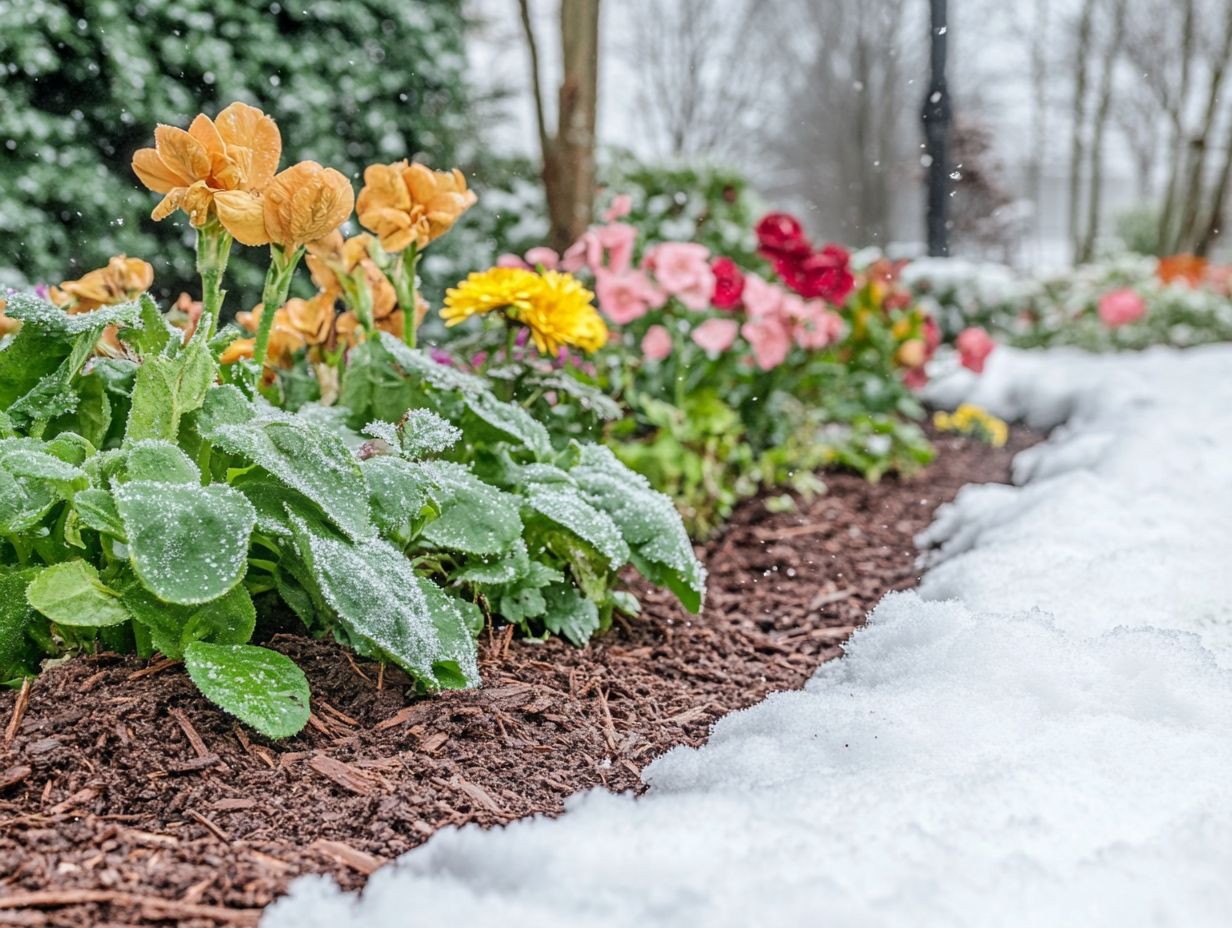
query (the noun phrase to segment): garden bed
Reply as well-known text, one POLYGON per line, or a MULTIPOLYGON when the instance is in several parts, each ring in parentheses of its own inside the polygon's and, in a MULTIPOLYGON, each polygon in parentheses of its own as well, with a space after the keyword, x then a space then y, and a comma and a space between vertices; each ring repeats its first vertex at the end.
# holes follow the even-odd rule
POLYGON ((713 720, 779 689, 800 687, 820 662, 837 655, 843 641, 885 592, 915 584, 914 536, 964 483, 1007 480, 1011 456, 1035 437, 1018 431, 1001 450, 953 437, 938 438, 938 460, 918 478, 870 484, 847 474, 826 477, 829 493, 774 515, 757 499, 740 508, 728 529, 700 553, 711 573, 707 607, 701 618, 688 616, 664 594, 641 588, 646 613, 579 651, 557 640, 537 645, 485 632, 480 651, 485 688, 407 703, 402 673, 352 660, 334 644, 278 635, 270 644, 297 659, 313 684, 313 718, 303 735, 277 744, 252 735, 202 698, 178 667, 109 655, 72 660, 38 677, 27 695, 0 694, 0 721, 8 725, 0 767, 0 922, 26 925, 247 924, 299 874, 325 871, 352 888, 376 867, 450 824, 497 824, 535 813, 557 814, 568 796, 585 788, 638 789, 643 765, 675 744, 700 744, 713 720))

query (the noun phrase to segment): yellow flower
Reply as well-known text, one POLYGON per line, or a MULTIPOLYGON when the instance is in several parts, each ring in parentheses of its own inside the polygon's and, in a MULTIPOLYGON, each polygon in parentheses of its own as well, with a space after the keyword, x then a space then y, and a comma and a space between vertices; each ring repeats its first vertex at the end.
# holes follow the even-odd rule
POLYGON ((239 102, 227 106, 214 120, 199 114, 186 130, 160 124, 155 131, 155 147, 136 151, 131 165, 144 186, 165 196, 150 214, 157 222, 181 208, 195 227, 200 227, 216 216, 239 241, 251 236, 254 201, 274 178, 281 155, 281 137, 274 121, 256 108, 239 102), (223 193, 229 220, 219 215, 214 201, 223 193), (235 222, 238 215, 245 221, 232 229, 228 222, 235 222))
POLYGON ((404 161, 371 165, 364 171, 364 185, 356 202, 359 222, 377 235, 383 248, 392 253, 401 252, 414 243, 420 249, 448 231, 462 214, 478 200, 468 188, 464 176, 456 168, 449 172, 434 171, 422 165, 404 161))
POLYGON ((154 274, 152 266, 141 259, 119 255, 111 258, 106 267, 90 271, 77 280, 64 282, 51 290, 51 301, 73 313, 87 312, 104 305, 112 305, 136 298, 152 285, 154 274))
POLYGON ((471 316, 499 310, 508 318, 528 327, 538 351, 555 356, 563 346, 575 347, 592 353, 607 344, 608 330, 593 304, 593 294, 567 273, 546 270, 542 275, 529 270, 517 268, 494 268, 487 271, 473 273, 457 287, 448 290, 441 315, 447 326, 457 325, 471 316))
POLYGON ((940 430, 974 436, 996 448, 1004 446, 1008 438, 1008 427, 1006 423, 976 405, 963 403, 951 415, 940 411, 934 414, 933 423, 940 430))
POLYGON ((246 245, 259 245, 272 242, 293 249, 330 235, 349 218, 354 207, 354 192, 350 183, 340 172, 311 161, 302 161, 276 174, 259 197, 245 191, 222 191, 214 195, 215 207, 220 221, 237 240, 246 245))

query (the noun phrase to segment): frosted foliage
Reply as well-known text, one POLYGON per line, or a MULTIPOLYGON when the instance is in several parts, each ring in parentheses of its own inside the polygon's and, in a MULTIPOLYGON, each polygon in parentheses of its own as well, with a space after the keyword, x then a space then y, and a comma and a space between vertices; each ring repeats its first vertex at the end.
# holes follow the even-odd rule
POLYGON ((225 451, 245 457, 317 504, 330 520, 354 540, 370 538, 376 534, 369 514, 366 485, 357 461, 339 437, 321 428, 293 417, 260 417, 244 423, 219 425, 211 434, 212 441, 225 451))
POLYGON ((112 491, 128 542, 132 566, 144 586, 164 601, 182 604, 198 604, 220 597, 239 582, 245 572, 249 540, 257 516, 251 503, 238 491, 220 484, 206 487, 148 481, 132 481, 125 484, 112 483, 112 491))
POLYGON ((408 372, 420 375, 436 389, 466 393, 489 393, 489 387, 484 379, 438 363, 421 350, 410 348, 399 339, 389 333, 381 332, 380 336, 381 344, 393 357, 396 363, 408 372))
POLYGON ((308 683, 304 674, 289 658, 268 649, 249 645, 222 645, 194 642, 186 646, 184 659, 187 672, 202 693, 225 710, 269 737, 286 737, 296 733, 306 724, 310 712, 308 683))
POLYGON ((700 590, 704 587, 705 571, 696 558, 680 517, 670 499, 652 488, 646 478, 623 465, 606 446, 584 445, 579 462, 570 472, 591 504, 607 512, 619 528, 626 541, 645 559, 665 566, 687 579, 693 589, 700 590))
POLYGON ((8 301, 4 311, 9 317, 20 320, 25 324, 46 332, 71 336, 94 331, 100 331, 110 325, 136 325, 139 319, 140 305, 136 301, 101 307, 87 313, 69 314, 65 310, 28 293, 13 293, 4 298, 8 301))
POLYGON ((407 558, 383 540, 375 539, 357 545, 316 535, 300 519, 292 519, 303 542, 307 545, 309 560, 322 594, 348 632, 372 643, 409 672, 427 681, 434 681, 433 662, 455 661, 470 685, 479 683, 477 657, 468 632, 443 642, 430 613, 427 600, 407 558))
MULTIPOLYGON (((462 433, 458 428, 430 410, 416 409, 408 412, 399 427, 402 454, 409 459, 416 459, 445 452, 461 439, 462 433)), ((395 441, 392 446, 397 447, 399 443, 395 441)))
POLYGON ((506 550, 521 536, 522 528, 516 498, 480 480, 465 466, 454 462, 426 461, 414 465, 426 480, 426 492, 441 509, 438 517, 426 525, 423 531, 423 538, 437 546, 482 555, 496 554, 506 550))
POLYGON ((493 428, 514 438, 538 457, 547 456, 551 450, 551 440, 546 428, 528 412, 518 405, 500 400, 487 393, 479 393, 466 396, 467 408, 476 416, 493 428))
POLYGON ((397 448, 399 444, 397 427, 391 423, 380 420, 374 420, 363 427, 363 434, 384 442, 392 448, 397 448))
POLYGON ((701 749, 676 748, 647 768, 648 793, 637 798, 597 791, 572 799, 563 817, 523 820, 499 830, 447 829, 372 877, 362 896, 344 894, 325 878, 305 879, 265 915, 264 928, 394 928, 413 910, 417 920, 472 926, 807 926, 1191 928, 1226 926, 1232 906, 1232 637, 1228 461, 1232 453, 1232 347, 1182 353, 1156 352, 1101 362, 1058 352, 1032 358, 1008 352, 993 364, 993 377, 956 395, 1044 420, 1063 404, 1071 413, 1069 425, 1033 455, 1031 482, 1019 488, 969 489, 928 536, 951 544, 918 593, 896 593, 884 599, 838 660, 822 665, 802 692, 781 693, 722 720, 701 749))
POLYGON ((628 561, 630 553, 618 527, 611 517, 588 503, 576 488, 563 484, 533 485, 526 490, 525 501, 528 506, 554 522, 568 529, 591 545, 609 560, 611 570, 617 570, 628 561))

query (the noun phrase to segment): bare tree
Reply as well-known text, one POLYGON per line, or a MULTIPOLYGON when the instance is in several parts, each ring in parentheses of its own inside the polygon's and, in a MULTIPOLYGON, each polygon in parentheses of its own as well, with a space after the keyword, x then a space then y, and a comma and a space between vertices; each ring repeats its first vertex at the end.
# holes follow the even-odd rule
POLYGON ((1077 25, 1074 55, 1074 87, 1072 101, 1068 219, 1068 229, 1073 252, 1076 257, 1080 249, 1079 238, 1085 154, 1085 136, 1087 117, 1088 75, 1088 48, 1090 44, 1096 7, 1096 0, 1084 0, 1077 25))
POLYGON ((1077 250, 1077 261, 1086 263, 1093 258, 1096 240, 1099 234, 1103 185, 1103 170, 1105 137, 1112 106, 1117 67, 1121 56, 1125 29, 1126 0, 1112 0, 1106 6, 1110 21, 1105 39, 1101 75, 1096 93, 1090 146, 1089 177, 1086 227, 1077 250))
POLYGON ((529 53, 535 116, 543 162, 543 176, 549 216, 549 244, 562 251, 585 231, 592 219, 595 194, 595 155, 598 88, 600 0, 561 0, 559 16, 562 66, 562 76, 557 99, 557 119, 555 131, 549 129, 539 51, 528 0, 518 0, 521 22, 529 53))

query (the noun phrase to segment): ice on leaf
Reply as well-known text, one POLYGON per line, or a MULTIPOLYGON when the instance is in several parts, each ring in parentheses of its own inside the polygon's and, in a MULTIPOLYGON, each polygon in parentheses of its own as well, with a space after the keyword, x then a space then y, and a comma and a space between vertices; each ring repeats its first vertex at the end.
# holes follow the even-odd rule
POLYGON ((302 670, 286 656, 266 648, 240 644, 212 644, 195 640, 184 649, 185 667, 190 677, 204 695, 226 711, 266 736, 273 738, 289 737, 299 732, 309 720, 310 694, 308 682, 302 670))

